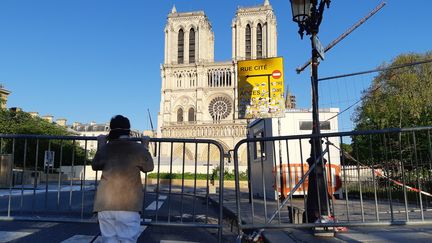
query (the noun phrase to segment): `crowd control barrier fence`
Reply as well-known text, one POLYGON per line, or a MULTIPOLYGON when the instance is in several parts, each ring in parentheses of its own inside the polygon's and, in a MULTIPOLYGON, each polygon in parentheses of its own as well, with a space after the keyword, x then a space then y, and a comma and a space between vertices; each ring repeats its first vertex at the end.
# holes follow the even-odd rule
POLYGON ((241 187, 239 181, 239 170, 236 169, 236 211, 239 233, 252 229, 307 227, 330 227, 340 230, 348 226, 400 225, 417 224, 432 224, 432 127, 417 127, 419 128, 393 129, 331 133, 316 135, 304 135, 273 137, 260 137, 241 140, 234 148, 234 164, 236 168, 243 163, 247 163, 249 167, 247 188, 241 187), (308 222, 308 200, 317 200, 321 195, 309 195, 308 190, 319 183, 308 184, 309 176, 317 172, 318 164, 323 168, 324 193, 326 205, 318 203, 320 216, 313 222, 308 222), (311 156, 311 139, 321 139, 323 152, 319 158, 308 160, 311 156), (245 145, 247 150, 247 161, 239 161, 239 152, 245 145))
MULTIPOLYGON (((91 161, 97 149, 97 138, 80 136, 11 135, 1 134, 0 139, 0 220, 23 220, 73 222, 96 222, 96 218, 92 211, 95 194, 102 172, 92 170, 91 161)), ((222 223, 224 175, 224 152, 222 147, 219 143, 212 140, 196 139, 184 139, 150 138, 149 143, 149 148, 154 160, 154 171, 142 174, 144 197, 144 203, 142 213, 143 219, 142 224, 163 226, 198 227, 213 229, 217 231, 217 238, 220 243, 222 235, 222 223), (220 203, 216 207, 211 204, 210 197, 216 197, 220 203)), ((141 138, 128 138, 133 141, 141 142, 141 138)))

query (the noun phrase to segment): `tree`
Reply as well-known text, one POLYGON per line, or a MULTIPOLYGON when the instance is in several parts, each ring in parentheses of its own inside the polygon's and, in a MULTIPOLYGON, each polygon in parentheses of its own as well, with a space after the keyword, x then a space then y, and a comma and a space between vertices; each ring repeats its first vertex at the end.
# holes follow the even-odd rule
MULTIPOLYGON (((0 97, 0 107, 2 107, 6 106, 6 101, 1 95, 0 97)), ((1 84, 0 86, 1 88, 1 84)))
MULTIPOLYGON (((369 130, 391 128, 419 127, 432 125, 432 62, 422 64, 382 71, 374 79, 370 87, 363 92, 361 105, 357 108, 353 118, 355 124, 355 130, 369 130)), ((421 178, 432 178, 431 169, 431 131, 422 131, 417 132, 384 134, 378 135, 356 136, 352 137, 352 155, 359 161, 364 164, 377 166, 382 168, 393 177, 401 176, 403 168, 406 174, 413 172, 419 174, 421 178)), ((387 68, 425 60, 432 60, 432 51, 424 54, 405 54, 397 56, 387 68)), ((419 182, 414 181, 410 184, 414 185, 419 182)))
MULTIPOLYGON (((373 81, 370 87, 363 92, 362 103, 357 109, 354 115, 354 121, 356 125, 356 130, 367 130, 376 129, 427 126, 432 124, 432 62, 424 64, 390 70, 382 71, 373 81)), ((432 59, 432 51, 425 54, 404 54, 397 57, 394 60, 388 67, 392 67, 403 64, 415 62, 427 59, 432 59)))
POLYGON ((0 112, 0 134, 27 134, 50 135, 73 135, 65 129, 65 128, 48 122, 38 117, 33 117, 28 113, 20 111, 11 111, 3 109, 0 112))
MULTIPOLYGON (((32 169, 43 167, 44 155, 44 150, 50 150, 55 152, 55 167, 60 166, 60 154, 62 165, 71 165, 73 160, 74 165, 84 164, 85 160, 85 151, 72 141, 51 140, 43 139, 6 139, 2 138, 0 146, 1 153, 14 153, 14 165, 17 167, 24 167, 32 169), (38 159, 36 161, 36 154, 38 159)), ((0 134, 15 134, 38 135, 68 136, 73 135, 77 135, 70 132, 65 128, 49 122, 37 117, 33 117, 28 113, 20 111, 11 111, 4 109, 0 109, 0 134)))

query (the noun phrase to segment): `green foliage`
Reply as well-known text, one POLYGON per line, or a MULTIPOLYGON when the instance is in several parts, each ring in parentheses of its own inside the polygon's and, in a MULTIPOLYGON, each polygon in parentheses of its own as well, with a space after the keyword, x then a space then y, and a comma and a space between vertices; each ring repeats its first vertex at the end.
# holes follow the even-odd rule
MULTIPOLYGON (((349 144, 341 143, 340 147, 344 152, 349 154, 352 155, 353 153, 353 148, 351 144, 349 144)), ((348 156, 344 156, 343 158, 343 162, 342 163, 345 165, 354 165, 358 164, 354 161, 348 156)), ((342 157, 341 160, 342 161, 342 157)))
POLYGON ((71 135, 65 128, 59 126, 48 122, 38 117, 33 117, 29 114, 25 112, 20 111, 16 112, 2 109, 0 112, 0 134, 29 134, 52 135, 71 135))
MULTIPOLYGON (((207 179, 212 181, 220 179, 219 178, 219 174, 220 170, 219 167, 217 167, 213 169, 212 174, 206 175, 208 174, 202 174, 184 173, 183 175, 180 173, 159 173, 159 179, 177 179, 194 180, 196 176, 197 181, 198 180, 207 180, 207 179)), ((233 170, 231 174, 228 170, 225 170, 224 175, 224 180, 227 180, 232 181, 235 179, 234 172, 233 170)), ((247 180, 247 172, 240 172, 239 175, 239 179, 242 180, 247 180)), ((157 179, 158 177, 158 173, 151 173, 147 175, 147 177, 153 179, 157 179)))
POLYGON ((3 107, 3 104, 5 107, 6 103, 6 100, 2 97, 0 97, 0 107, 3 107))
MULTIPOLYGON (((354 119, 356 126, 356 130, 363 130, 380 129, 396 127, 406 127, 427 126, 432 124, 432 63, 428 63, 419 65, 397 69, 382 71, 373 81, 370 87, 363 92, 362 103, 355 112, 354 119)), ((425 54, 404 54, 397 57, 394 60, 388 67, 392 67, 400 65, 424 60, 428 59, 432 59, 432 51, 425 54)))
MULTIPOLYGON (((420 198, 419 193, 406 189, 404 193, 403 188, 394 184, 390 183, 385 179, 379 181, 375 187, 371 184, 366 185, 362 184, 361 193, 363 199, 370 200, 375 200, 375 189, 376 191, 376 196, 379 201, 385 201, 389 200, 390 193, 392 200, 404 203, 405 199, 405 194, 408 203, 414 204, 419 203, 420 198)), ((352 183, 347 186, 348 193, 349 199, 360 199, 360 188, 358 183, 352 183)), ((423 196, 423 202, 424 206, 430 207, 432 201, 425 199, 428 197, 423 196)), ((428 187, 423 187, 424 185, 421 186, 423 191, 429 192, 430 188, 430 182, 428 187)), ((412 184, 408 183, 406 184, 415 187, 419 187, 415 182, 412 184)), ((345 185, 343 188, 345 189, 345 185)))
MULTIPOLYGON (((182 179, 182 178, 186 180, 194 180, 195 178, 195 174, 191 173, 184 173, 183 177, 181 173, 159 173, 159 179, 182 179)), ((199 180, 205 180, 209 179, 210 181, 210 176, 209 176, 206 174, 196 174, 196 179, 199 180)), ((147 177, 152 179, 156 179, 158 178, 158 174, 156 173, 151 173, 147 175, 147 177)))
POLYGON ((351 154, 353 150, 351 145, 349 144, 341 143, 341 149, 344 149, 342 150, 348 153, 351 154))
MULTIPOLYGON (((43 168, 44 150, 50 150, 55 152, 55 167, 60 166, 60 155, 62 165, 71 165, 72 161, 76 165, 81 165, 85 163, 89 164, 89 161, 85 161, 85 151, 76 144, 71 141, 52 140, 42 139, 37 140, 33 139, 2 139, 0 149, 2 153, 14 153, 14 166, 28 169, 43 168)), ((15 134, 38 135, 44 135, 63 136, 74 135, 65 128, 46 121, 38 117, 33 117, 29 114, 25 112, 19 111, 18 112, 0 109, 0 134, 15 134)))
MULTIPOLYGON (((370 87, 363 92, 362 103, 357 109, 354 115, 353 119, 356 125, 355 130, 370 130, 390 128, 396 128, 430 126, 432 125, 432 62, 418 65, 390 70, 380 72, 374 79, 370 87)), ((427 158, 431 155, 429 149, 430 143, 428 131, 420 131, 407 134, 391 134, 360 136, 356 136, 352 137, 352 155, 363 164, 390 167, 412 164, 415 159, 414 155, 417 153, 418 158, 427 158)), ((396 57, 388 67, 392 67, 425 60, 432 59, 432 51, 424 54, 404 54, 396 57)))
MULTIPOLYGON (((226 168, 224 171, 224 180, 235 180, 235 171, 229 172, 226 168)), ((212 172, 212 179, 215 180, 219 179, 220 171, 220 167, 218 166, 214 168, 212 172)), ((247 171, 245 172, 239 172, 239 180, 248 180, 247 171)))

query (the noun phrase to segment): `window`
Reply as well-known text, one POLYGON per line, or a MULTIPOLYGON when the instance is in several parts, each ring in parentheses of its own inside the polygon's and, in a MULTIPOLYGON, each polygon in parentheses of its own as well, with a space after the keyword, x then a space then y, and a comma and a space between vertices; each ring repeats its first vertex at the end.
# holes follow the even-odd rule
POLYGON ((258 24, 257 29, 257 58, 262 58, 262 52, 263 54, 262 49, 262 28, 261 24, 258 24))
POLYGON ((232 106, 231 102, 228 98, 224 97, 215 97, 209 104, 208 110, 214 122, 218 122, 223 119, 227 118, 231 113, 232 106))
POLYGON ((177 111, 177 122, 179 122, 179 123, 183 122, 183 109, 181 108, 180 107, 177 111))
POLYGON ((193 28, 191 28, 189 34, 189 63, 194 63, 195 61, 195 32, 193 28))
POLYGON ((177 87, 181 88, 182 86, 182 74, 179 74, 178 76, 177 83, 177 87))
POLYGON ((211 87, 228 87, 232 85, 231 76, 231 72, 228 67, 223 69, 209 69, 207 74, 208 86, 211 87))
POLYGON ((245 45, 246 51, 245 49, 246 59, 251 59, 251 29, 249 23, 246 27, 245 41, 245 45))
POLYGON ((178 64, 182 64, 184 60, 184 33, 182 29, 180 29, 178 35, 178 64))
MULTIPOLYGON (((261 141, 256 141, 254 145, 254 159, 262 158, 265 159, 265 142, 261 141)), ((254 135, 254 138, 260 138, 264 137, 264 132, 262 131, 260 131, 254 135)))
POLYGON ((191 122, 195 121, 196 119, 195 115, 195 111, 194 108, 190 108, 188 112, 188 121, 191 122))
MULTIPOLYGON (((312 121, 301 121, 299 126, 300 130, 312 130, 312 121)), ((320 123, 320 130, 331 130, 330 121, 323 121, 321 122, 320 123)))

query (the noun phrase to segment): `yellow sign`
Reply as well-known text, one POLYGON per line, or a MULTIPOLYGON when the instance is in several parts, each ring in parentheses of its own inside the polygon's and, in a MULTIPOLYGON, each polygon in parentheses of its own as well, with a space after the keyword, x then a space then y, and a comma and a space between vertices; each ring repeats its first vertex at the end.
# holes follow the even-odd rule
POLYGON ((238 61, 238 101, 239 119, 283 117, 285 107, 284 96, 283 57, 272 58, 252 60, 238 61))

